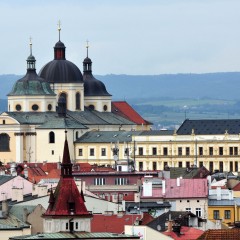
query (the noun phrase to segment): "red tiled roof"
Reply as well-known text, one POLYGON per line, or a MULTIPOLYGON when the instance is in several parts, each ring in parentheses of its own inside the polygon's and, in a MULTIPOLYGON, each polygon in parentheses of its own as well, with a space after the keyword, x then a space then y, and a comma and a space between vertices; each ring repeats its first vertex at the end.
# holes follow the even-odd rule
POLYGON ((154 219, 149 213, 143 213, 143 218, 141 220, 141 225, 146 225, 154 219))
POLYGON ((94 214, 91 223, 91 232, 107 232, 122 233, 124 230, 124 226, 127 225, 133 225, 137 218, 140 220, 142 216, 138 214, 129 214, 121 216, 115 215, 94 214))
POLYGON ((61 176, 53 196, 51 193, 48 209, 43 216, 46 217, 51 216, 58 217, 65 216, 92 217, 92 214, 89 213, 84 203, 84 199, 83 195, 79 191, 72 175, 72 165, 69 152, 68 144, 67 140, 65 140, 63 156, 61 167, 61 176))
MULTIPOLYGON (((163 195, 162 191, 162 187, 157 187, 152 189, 152 197, 155 198, 166 198, 170 199, 181 198, 206 198, 208 195, 207 179, 181 179, 180 182, 180 186, 177 186, 177 179, 165 179, 166 186, 165 189, 165 195, 163 195)), ((144 197, 143 195, 140 197, 145 198, 151 198, 149 197, 144 197)))
POLYGON ((240 191, 240 183, 239 183, 235 185, 232 190, 235 191, 240 191))
POLYGON ((116 102, 112 102, 112 112, 121 116, 128 119, 129 120, 139 125, 142 124, 146 125, 151 124, 151 123, 143 119, 126 101, 114 101, 116 102))
POLYGON ((235 228, 233 229, 219 229, 213 230, 213 229, 205 231, 202 235, 197 238, 197 240, 240 240, 240 230, 239 228, 235 228))
MULTIPOLYGON (((198 237, 202 235, 203 231, 195 228, 191 227, 182 226, 181 229, 181 234, 178 234, 172 231, 170 232, 162 232, 163 234, 171 237, 176 240, 194 240, 198 239, 198 237)), ((213 240, 220 240, 217 238, 213 240)))

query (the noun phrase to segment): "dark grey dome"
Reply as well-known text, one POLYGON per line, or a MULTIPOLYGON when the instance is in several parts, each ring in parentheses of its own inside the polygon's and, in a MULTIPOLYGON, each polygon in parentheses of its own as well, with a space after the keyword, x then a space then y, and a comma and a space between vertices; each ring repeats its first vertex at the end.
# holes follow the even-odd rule
POLYGON ((47 82, 42 78, 37 75, 35 69, 28 69, 27 74, 22 78, 17 81, 14 85, 11 92, 7 95, 10 96, 15 96, 34 95, 50 95, 55 96, 56 94, 52 91, 49 83, 47 82))
POLYGON ((65 46, 63 42, 59 41, 55 44, 55 48, 65 48, 65 46))
POLYGON ((51 83, 79 83, 83 82, 83 77, 81 72, 77 66, 71 62, 65 59, 65 44, 60 41, 59 41, 55 44, 54 51, 54 60, 53 60, 48 63, 40 70, 39 75, 47 81, 51 83))
POLYGON ((99 80, 98 80, 90 73, 84 73, 83 77, 84 83, 84 95, 87 96, 110 96, 112 95, 108 93, 104 84, 104 83, 99 80))
POLYGON ((67 60, 52 60, 52 61, 48 63, 40 70, 39 75, 47 81, 51 83, 72 83, 83 82, 83 77, 81 72, 77 66, 71 62, 67 60))

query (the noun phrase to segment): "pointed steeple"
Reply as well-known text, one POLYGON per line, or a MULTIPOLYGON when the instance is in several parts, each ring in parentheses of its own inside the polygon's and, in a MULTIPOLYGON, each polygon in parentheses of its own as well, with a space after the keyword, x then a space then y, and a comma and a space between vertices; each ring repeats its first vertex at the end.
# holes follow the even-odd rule
POLYGON ((65 141, 64 146, 63 157, 61 167, 61 177, 72 177, 72 166, 73 164, 71 162, 70 157, 68 144, 67 137, 67 131, 65 131, 65 141))

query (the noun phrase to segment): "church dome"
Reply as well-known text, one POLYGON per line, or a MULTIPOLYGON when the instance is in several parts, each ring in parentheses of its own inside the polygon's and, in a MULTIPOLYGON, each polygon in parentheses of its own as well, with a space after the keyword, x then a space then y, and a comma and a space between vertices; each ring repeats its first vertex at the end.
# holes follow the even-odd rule
POLYGON ((17 96, 36 95, 50 95, 54 96, 55 94, 51 89, 50 84, 47 82, 42 78, 37 75, 35 67, 35 57, 31 54, 27 59, 27 72, 25 76, 17 81, 14 85, 11 92, 7 95, 10 96, 17 96))
POLYGON ((54 60, 53 60, 48 63, 40 70, 39 75, 43 78, 50 83, 79 83, 83 82, 83 77, 81 72, 77 66, 73 63, 65 59, 65 45, 60 40, 55 44, 54 51, 54 60))
POLYGON ((99 80, 96 79, 92 74, 92 62, 90 58, 88 57, 86 57, 83 62, 84 74, 83 73, 84 89, 84 95, 87 96, 110 96, 112 95, 108 93, 104 84, 104 83, 99 80))

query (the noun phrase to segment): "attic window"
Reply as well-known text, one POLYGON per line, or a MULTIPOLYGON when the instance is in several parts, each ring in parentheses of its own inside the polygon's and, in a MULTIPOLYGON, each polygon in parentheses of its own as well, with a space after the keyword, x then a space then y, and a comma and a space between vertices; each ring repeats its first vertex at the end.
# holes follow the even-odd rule
POLYGON ((114 138, 118 136, 116 133, 113 137, 114 137, 114 138))
POLYGON ((97 137, 100 137, 100 134, 97 134, 97 137))

